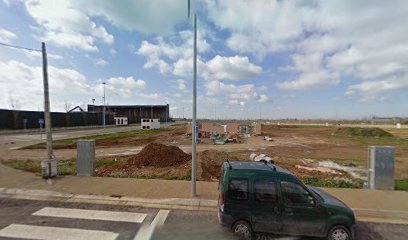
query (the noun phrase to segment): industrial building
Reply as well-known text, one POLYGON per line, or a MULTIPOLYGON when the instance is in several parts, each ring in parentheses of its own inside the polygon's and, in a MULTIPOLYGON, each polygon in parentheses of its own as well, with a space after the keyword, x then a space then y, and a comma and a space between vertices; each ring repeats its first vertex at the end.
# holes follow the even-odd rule
MULTIPOLYGON (((106 116, 123 117, 128 117, 128 124, 136 124, 136 123, 140 124, 142 118, 147 119, 158 119, 162 122, 167 122, 171 121, 169 114, 169 104, 164 105, 110 105, 106 106, 106 116)), ((87 112, 102 113, 103 111, 103 105, 87 105, 87 112)))

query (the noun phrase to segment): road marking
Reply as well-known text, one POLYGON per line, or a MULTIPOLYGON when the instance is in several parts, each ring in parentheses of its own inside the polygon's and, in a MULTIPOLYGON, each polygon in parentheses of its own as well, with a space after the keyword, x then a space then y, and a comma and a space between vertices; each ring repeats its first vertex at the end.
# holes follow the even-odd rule
POLYGON ((57 217, 65 218, 86 219, 97 220, 112 221, 123 222, 142 223, 146 216, 146 214, 139 213, 107 211, 78 209, 46 207, 32 214, 36 216, 57 217))
POLYGON ((39 226, 16 224, 12 224, 0 230, 0 237, 17 238, 30 239, 53 240, 75 240, 79 239, 94 240, 115 240, 119 235, 118 233, 103 231, 89 230, 70 228, 65 228, 51 227, 39 226))
POLYGON ((170 211, 168 210, 160 210, 150 225, 144 225, 140 228, 135 237, 134 240, 150 240, 153 235, 155 229, 163 225, 170 211))

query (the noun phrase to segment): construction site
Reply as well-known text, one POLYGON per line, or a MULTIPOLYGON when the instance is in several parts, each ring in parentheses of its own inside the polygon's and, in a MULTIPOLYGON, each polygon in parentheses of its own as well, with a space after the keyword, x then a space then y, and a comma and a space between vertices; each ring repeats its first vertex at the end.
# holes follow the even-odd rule
MULTIPOLYGON (((317 184, 322 181, 328 186, 337 187, 351 187, 362 188, 367 178, 367 170, 368 158, 367 147, 373 145, 394 145, 396 150, 395 163, 395 179, 408 179, 408 144, 406 140, 408 136, 408 129, 399 129, 395 128, 385 129, 377 128, 341 127, 334 125, 310 126, 269 124, 258 122, 231 122, 227 123, 201 122, 199 126, 199 132, 197 148, 197 179, 201 181, 218 181, 221 165, 226 160, 272 161, 276 164, 286 168, 308 183, 317 184)), ((177 123, 157 130, 144 130, 121 132, 114 134, 90 136, 86 139, 95 139, 97 161, 105 163, 96 165, 96 176, 101 177, 152 178, 175 180, 191 180, 191 123, 177 123)), ((0 158, 5 165, 13 165, 12 162, 25 160, 39 163, 43 156, 45 149, 44 142, 7 151, 0 158)), ((54 145, 55 154, 61 164, 75 160, 77 139, 55 140, 54 145)), ((39 166, 28 170, 40 172, 39 166)), ((69 173, 75 175, 75 169, 69 173)))

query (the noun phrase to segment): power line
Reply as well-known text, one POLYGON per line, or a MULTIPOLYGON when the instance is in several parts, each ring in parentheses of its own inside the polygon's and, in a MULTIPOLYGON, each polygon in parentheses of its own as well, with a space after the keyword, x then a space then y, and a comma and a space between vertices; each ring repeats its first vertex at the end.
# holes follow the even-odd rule
POLYGON ((0 42, 0 45, 7 47, 15 48, 17 49, 21 49, 29 51, 41 52, 41 50, 28 48, 20 46, 14 45, 9 44, 0 42))

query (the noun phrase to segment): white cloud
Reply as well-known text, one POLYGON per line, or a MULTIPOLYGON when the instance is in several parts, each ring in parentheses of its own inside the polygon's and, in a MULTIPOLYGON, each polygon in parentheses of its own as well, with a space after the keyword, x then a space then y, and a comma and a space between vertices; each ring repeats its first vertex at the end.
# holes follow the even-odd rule
POLYGON ((18 37, 14 34, 14 33, 3 28, 0 28, 0 41, 4 43, 12 43, 10 42, 18 37))
MULTIPOLYGON (((43 110, 43 91, 42 66, 31 66, 20 62, 14 61, 0 62, 0 108, 10 108, 11 103, 17 104, 19 109, 43 110)), ((59 68, 49 65, 49 83, 51 107, 51 111, 65 111, 65 103, 68 102, 75 106, 90 103, 93 98, 97 99, 96 104, 102 103, 103 89, 103 84, 95 84, 88 82, 85 76, 76 70, 67 68, 59 68)), ((114 77, 107 80, 106 91, 107 100, 111 104, 136 104, 134 99, 142 99, 150 101, 163 98, 157 93, 145 93, 146 81, 139 79, 135 79, 132 77, 114 77)), ((142 101, 137 100, 137 104, 142 101)))
POLYGON ((186 81, 182 79, 179 79, 175 80, 175 81, 177 85, 177 88, 178 90, 186 92, 187 90, 186 81))
MULTIPOLYGON (((40 59, 42 58, 42 53, 37 51, 33 52, 35 51, 24 51, 25 54, 31 58, 35 58, 40 59)), ((60 55, 47 52, 47 58, 50 59, 60 60, 63 59, 63 56, 60 55)))
POLYGON ((99 66, 105 66, 109 64, 106 60, 99 58, 100 59, 96 59, 94 62, 94 65, 99 66))
POLYGON ((322 59, 322 55, 317 53, 304 55, 296 54, 292 56, 293 65, 291 65, 280 68, 281 71, 294 71, 299 73, 298 78, 294 80, 282 82, 276 84, 279 88, 287 90, 301 90, 305 89, 318 88, 337 84, 340 82, 340 78, 339 74, 335 72, 331 72, 328 70, 323 68, 321 63, 322 59))
MULTIPOLYGON (((154 42, 142 41, 140 47, 136 52, 138 54, 148 58, 143 67, 147 69, 154 68, 158 69, 160 73, 165 74, 173 72, 177 76, 186 77, 188 69, 192 69, 193 45, 193 35, 192 31, 180 31, 168 37, 170 38, 167 42, 163 37, 157 37, 154 42), (181 60, 184 66, 187 66, 183 63, 189 62, 191 66, 181 70, 177 68, 180 64, 175 64, 181 60)), ((203 53, 208 52, 211 48, 210 44, 208 43, 206 39, 210 34, 206 28, 200 29, 197 34, 197 41, 198 53, 203 53)))
POLYGON ((236 80, 249 79, 262 73, 262 67, 258 66, 254 64, 250 63, 248 57, 242 57, 238 56, 230 57, 224 57, 217 55, 213 58, 204 64, 208 71, 209 76, 206 76, 207 79, 232 80, 236 80))
POLYGON ((206 1, 209 17, 218 27, 229 30, 232 34, 227 40, 227 44, 233 51, 254 53, 259 56, 265 56, 267 53, 280 51, 288 49, 292 42, 303 36, 303 18, 308 17, 310 13, 307 3, 299 4, 295 1, 289 1, 261 0, 257 1, 227 0, 220 1, 212 0, 206 1))
POLYGON ((268 96, 257 92, 254 84, 235 85, 233 84, 225 84, 219 81, 209 81, 204 84, 207 90, 207 96, 213 96, 218 95, 225 96, 231 101, 230 103, 236 102, 240 102, 245 103, 251 101, 265 102, 269 100, 268 96))
POLYGON ((357 97, 359 101, 363 102, 379 100, 384 100, 388 98, 387 93, 391 91, 399 90, 404 89, 408 89, 408 75, 404 75, 397 78, 395 77, 390 78, 378 81, 365 81, 361 83, 349 86, 345 94, 346 96, 351 97, 357 97))
POLYGON ((112 49, 109 50, 109 53, 112 55, 116 55, 117 51, 116 50, 112 48, 112 49))
MULTIPOLYGON (((7 62, 0 62, 0 107, 6 108, 10 108, 9 100, 10 96, 18 101, 21 109, 30 109, 43 110, 43 91, 42 68, 41 66, 31 66, 15 61, 9 61, 7 62)), ((72 69, 60 68, 49 66, 49 82, 50 92, 51 110, 54 111, 58 110, 63 111, 64 103, 66 99, 74 99, 76 100, 90 98, 92 91, 92 87, 87 83, 84 75, 72 69)))
POLYGON ((114 40, 113 35, 109 34, 104 27, 104 26, 96 24, 88 15, 84 13, 80 6, 74 5, 68 0, 61 0, 56 3, 54 0, 22 0, 28 13, 36 21, 38 25, 42 26, 41 37, 44 41, 53 43, 58 46, 79 49, 87 51, 99 51, 94 40, 99 40, 107 44, 112 44, 114 40))
POLYGON ((144 90, 146 86, 146 82, 143 80, 139 79, 135 80, 132 76, 126 78, 122 77, 114 77, 110 78, 106 81, 107 83, 106 88, 108 89, 117 95, 123 97, 128 98, 132 97, 136 93, 140 93, 142 89, 143 90, 144 90))
MULTIPOLYGON (((295 52, 292 65, 279 68, 282 74, 286 71, 294 71, 298 77, 288 81, 280 82, 276 85, 283 89, 309 89, 336 85, 343 79, 350 77, 361 81, 361 86, 382 85, 386 83, 395 82, 394 87, 386 89, 385 93, 404 88, 401 84, 408 73, 408 33, 403 22, 408 22, 408 2, 401 0, 394 1, 392 5, 385 1, 297 1, 262 0, 258 1, 232 0, 207 0, 206 5, 209 17, 217 27, 230 32, 230 36, 226 40, 228 47, 236 52, 255 54, 259 59, 271 53, 282 52, 295 52)), ((377 96, 384 93, 378 93, 373 90, 366 90, 377 96)))

